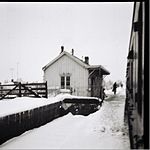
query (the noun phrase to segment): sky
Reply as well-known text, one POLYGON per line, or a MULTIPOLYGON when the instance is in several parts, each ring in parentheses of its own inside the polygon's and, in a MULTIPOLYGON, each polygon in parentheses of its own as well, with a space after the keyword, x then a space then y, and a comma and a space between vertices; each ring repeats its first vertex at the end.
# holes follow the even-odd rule
POLYGON ((61 46, 64 46, 64 50, 71 53, 71 49, 74 49, 74 55, 81 59, 86 56, 89 56, 89 63, 92 65, 101 65, 111 72, 109 76, 105 77, 105 80, 110 80, 114 81, 119 80, 125 80, 127 59, 131 30, 133 10, 133 2, 69 2, 29 2, 31 3, 25 2, 1 2, 0 5, 0 57, 1 55, 0 64, 0 82, 9 81, 13 78, 15 80, 20 77, 24 81, 32 82, 43 81, 43 72, 41 68, 58 56, 61 50, 61 46))

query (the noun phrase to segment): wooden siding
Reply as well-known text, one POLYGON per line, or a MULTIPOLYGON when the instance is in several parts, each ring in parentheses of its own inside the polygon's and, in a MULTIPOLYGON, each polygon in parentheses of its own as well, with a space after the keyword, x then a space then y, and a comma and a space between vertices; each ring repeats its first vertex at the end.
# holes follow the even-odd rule
POLYGON ((64 55, 63 56, 48 68, 45 70, 44 75, 44 80, 47 81, 48 89, 53 88, 58 89, 56 88, 60 88, 60 77, 63 73, 67 74, 68 72, 70 75, 70 85, 73 89, 73 95, 86 96, 88 95, 87 88, 88 90, 88 70, 75 62, 75 61, 69 58, 68 56, 64 55), (74 91, 75 89, 75 93, 74 91))

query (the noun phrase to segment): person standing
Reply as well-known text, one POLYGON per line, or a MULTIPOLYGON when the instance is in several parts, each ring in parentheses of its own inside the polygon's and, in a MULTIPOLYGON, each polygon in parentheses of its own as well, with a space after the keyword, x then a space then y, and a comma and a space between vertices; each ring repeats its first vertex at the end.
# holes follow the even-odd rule
POLYGON ((112 90, 114 93, 115 96, 117 87, 116 81, 113 85, 113 90, 112 90))

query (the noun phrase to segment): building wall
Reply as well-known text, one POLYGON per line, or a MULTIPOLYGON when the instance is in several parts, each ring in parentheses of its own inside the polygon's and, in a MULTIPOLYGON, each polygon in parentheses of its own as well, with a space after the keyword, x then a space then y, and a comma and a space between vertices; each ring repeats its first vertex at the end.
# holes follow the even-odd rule
POLYGON ((61 84, 61 80, 60 76, 63 74, 67 74, 68 72, 70 75, 70 86, 72 87, 73 91, 72 95, 87 96, 88 94, 88 90, 87 92, 88 86, 88 70, 84 68, 78 64, 73 60, 68 57, 69 56, 64 55, 49 67, 45 70, 44 75, 44 81, 47 81, 48 89, 58 89, 58 91, 59 91, 61 84))
POLYGON ((92 75, 91 77, 90 75, 89 82, 89 88, 91 92, 91 96, 93 97, 97 97, 102 98, 102 86, 103 88, 102 81, 103 83, 102 77, 103 79, 102 75, 101 75, 99 70, 95 71, 94 72, 92 75))

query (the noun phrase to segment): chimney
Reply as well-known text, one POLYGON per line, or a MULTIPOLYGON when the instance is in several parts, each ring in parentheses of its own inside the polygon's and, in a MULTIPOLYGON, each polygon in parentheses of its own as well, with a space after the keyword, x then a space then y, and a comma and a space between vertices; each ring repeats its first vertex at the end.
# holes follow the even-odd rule
POLYGON ((64 50, 64 46, 61 46, 61 54, 64 50))
POLYGON ((89 57, 87 56, 85 56, 85 63, 88 64, 89 64, 89 57))
POLYGON ((72 49, 72 55, 74 55, 74 49, 72 49))

